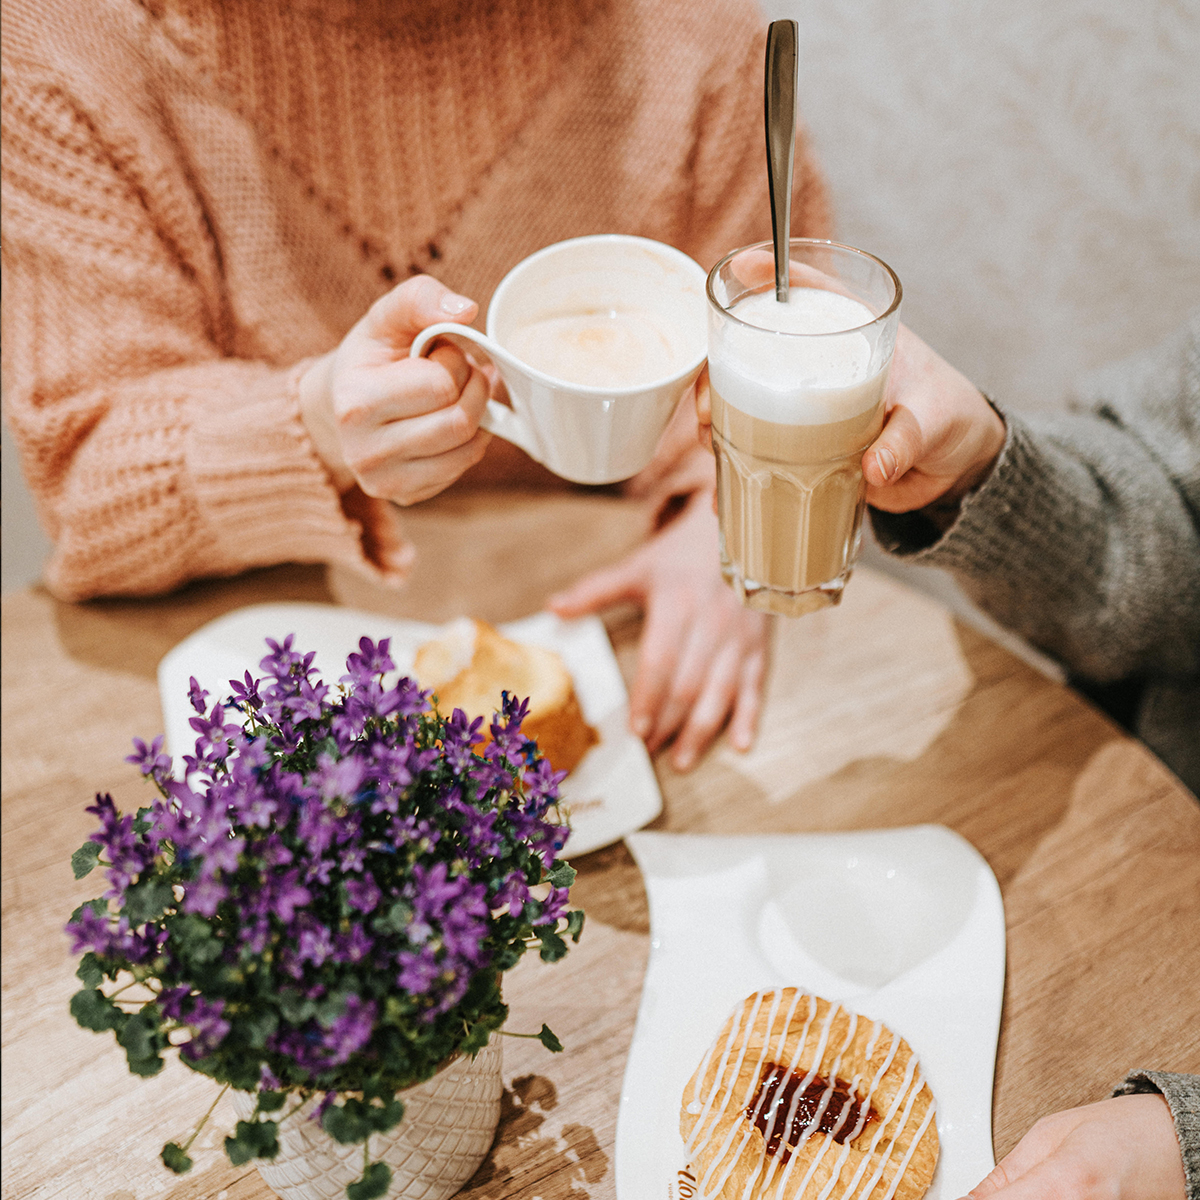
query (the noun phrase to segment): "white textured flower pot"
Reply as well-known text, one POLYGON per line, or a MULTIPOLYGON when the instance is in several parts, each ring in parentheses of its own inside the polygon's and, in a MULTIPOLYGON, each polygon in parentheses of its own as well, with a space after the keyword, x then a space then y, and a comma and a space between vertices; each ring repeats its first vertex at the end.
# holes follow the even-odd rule
MULTIPOLYGON (((369 1146, 371 1161, 385 1161, 394 1172, 387 1200, 443 1200, 455 1194, 476 1170, 491 1147, 499 1117, 502 1087, 500 1039, 495 1035, 475 1058, 457 1058, 430 1080, 398 1093, 406 1106, 402 1122, 389 1133, 372 1135, 369 1146)), ((284 1122, 279 1129, 280 1150, 274 1161, 260 1160, 256 1164, 265 1182, 284 1200, 344 1200, 346 1185, 361 1177, 363 1166, 362 1145, 336 1143, 311 1117, 321 1098, 319 1094, 284 1122)), ((234 1106, 240 1119, 249 1119, 255 1104, 254 1094, 232 1091, 234 1106)))

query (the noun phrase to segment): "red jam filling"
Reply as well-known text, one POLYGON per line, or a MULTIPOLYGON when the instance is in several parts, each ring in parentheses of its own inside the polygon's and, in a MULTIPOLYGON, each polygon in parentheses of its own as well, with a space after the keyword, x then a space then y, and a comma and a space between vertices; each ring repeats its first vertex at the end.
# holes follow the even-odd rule
POLYGON ((838 1144, 859 1135, 870 1120, 877 1119, 876 1111, 854 1092, 852 1085, 837 1077, 832 1082, 818 1075, 800 1074, 776 1063, 768 1063, 764 1068, 754 1095, 744 1113, 765 1137, 767 1152, 787 1163, 793 1150, 813 1134, 830 1134, 838 1144))

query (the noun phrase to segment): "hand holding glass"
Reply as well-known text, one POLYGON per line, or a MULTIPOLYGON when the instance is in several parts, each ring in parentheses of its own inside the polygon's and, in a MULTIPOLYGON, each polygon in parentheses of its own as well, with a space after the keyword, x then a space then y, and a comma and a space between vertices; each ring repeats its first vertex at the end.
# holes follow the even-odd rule
POLYGON ((850 247, 809 239, 791 239, 790 296, 786 305, 776 301, 771 242, 731 252, 713 269, 708 278, 709 362, 713 444, 716 457, 722 572, 748 607, 794 616, 838 602, 858 554, 866 495, 860 460, 883 426, 885 387, 898 327, 901 289, 897 276, 881 259, 850 247))

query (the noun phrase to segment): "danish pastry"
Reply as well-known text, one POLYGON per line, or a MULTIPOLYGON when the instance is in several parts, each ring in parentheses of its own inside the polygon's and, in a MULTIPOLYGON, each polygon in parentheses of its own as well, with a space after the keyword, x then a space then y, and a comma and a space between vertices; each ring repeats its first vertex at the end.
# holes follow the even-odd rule
POLYGON ((571 772, 598 738, 582 714, 570 675, 559 655, 550 649, 510 640, 486 623, 465 617, 452 623, 443 636, 418 648, 413 669, 421 686, 433 689, 444 713, 460 707, 470 718, 485 717, 483 733, 488 740, 488 721, 500 706, 502 690, 530 700, 529 714, 522 725, 523 732, 538 743, 539 750, 556 769, 571 772))
POLYGON ((732 1013, 684 1090, 679 1121, 699 1196, 711 1200, 917 1200, 930 1188, 939 1148, 933 1095, 908 1044, 880 1022, 869 1020, 840 1005, 791 987, 749 995, 732 1013))

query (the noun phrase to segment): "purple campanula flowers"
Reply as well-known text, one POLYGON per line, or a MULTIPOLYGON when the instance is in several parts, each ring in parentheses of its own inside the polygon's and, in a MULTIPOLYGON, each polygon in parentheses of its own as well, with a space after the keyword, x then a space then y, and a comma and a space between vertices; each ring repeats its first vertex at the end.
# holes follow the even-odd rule
POLYGON ((529 947, 539 947, 564 918, 577 937, 579 914, 568 914, 566 887, 545 885, 569 834, 557 804, 560 778, 520 729, 529 704, 507 693, 489 726, 456 710, 446 718, 412 679, 396 678, 389 640, 361 639, 337 685, 323 683, 308 653, 290 637, 268 643, 259 678, 247 673, 216 699, 193 678, 189 688, 195 746, 172 762, 159 738, 135 741, 129 760, 163 797, 135 816, 122 815, 106 793, 89 808, 100 826, 73 860, 78 875, 99 861, 109 888, 68 923, 74 953, 85 955, 80 1022, 119 1031, 140 1002, 145 1021, 121 1043, 148 1055, 172 1037, 183 1057, 217 1079, 241 1088, 362 1090, 363 1080, 425 1077, 475 1030, 495 1030, 505 1017, 497 977, 529 947), (104 1007, 113 982, 134 968, 154 999, 104 1007))

